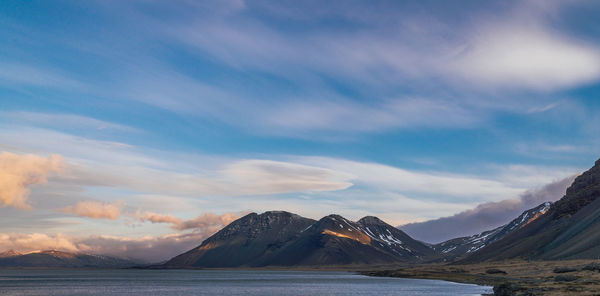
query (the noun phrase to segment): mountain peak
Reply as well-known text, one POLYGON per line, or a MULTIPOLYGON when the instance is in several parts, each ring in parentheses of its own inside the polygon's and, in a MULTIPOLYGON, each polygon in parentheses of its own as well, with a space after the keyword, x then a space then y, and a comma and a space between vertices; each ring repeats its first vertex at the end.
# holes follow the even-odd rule
POLYGON ((283 217, 298 218, 302 218, 299 215, 285 211, 267 211, 257 216, 264 217, 283 217))
POLYGON ((377 217, 373 216, 365 216, 358 221, 358 223, 365 225, 385 225, 388 223, 386 223, 377 217))
POLYGON ((345 221, 345 218, 340 215, 336 214, 332 214, 328 215, 322 218, 323 219, 340 220, 344 219, 345 221))

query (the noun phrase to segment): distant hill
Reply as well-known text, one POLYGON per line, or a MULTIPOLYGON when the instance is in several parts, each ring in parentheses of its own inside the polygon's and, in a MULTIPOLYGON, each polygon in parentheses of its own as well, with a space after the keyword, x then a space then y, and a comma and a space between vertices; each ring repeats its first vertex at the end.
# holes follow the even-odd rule
POLYGON ((517 258, 551 260, 566 259, 597 259, 600 255, 600 160, 598 160, 592 168, 576 178, 572 185, 568 188, 565 196, 553 204, 546 214, 501 239, 478 251, 460 262, 469 263, 517 258))
POLYGON ((131 267, 136 265, 136 262, 107 256, 76 254, 51 250, 27 253, 20 253, 12 250, 0 254, 0 268, 7 267, 50 267, 73 268, 116 268, 131 267))
POLYGON ((439 256, 435 261, 446 261, 450 262, 467 256, 472 254, 496 241, 497 241, 537 219, 546 213, 549 209, 551 205, 549 201, 536 207, 523 212, 522 214, 508 223, 494 229, 470 236, 452 239, 432 246, 433 249, 438 252, 439 256))
POLYGON ((203 242, 200 246, 170 260, 160 267, 171 268, 234 267, 344 265, 383 264, 398 262, 413 262, 434 254, 433 250, 425 244, 414 240, 400 230, 374 217, 366 217, 356 222, 350 221, 338 215, 329 215, 317 221, 286 212, 273 211, 260 214, 252 213, 235 221, 203 242))

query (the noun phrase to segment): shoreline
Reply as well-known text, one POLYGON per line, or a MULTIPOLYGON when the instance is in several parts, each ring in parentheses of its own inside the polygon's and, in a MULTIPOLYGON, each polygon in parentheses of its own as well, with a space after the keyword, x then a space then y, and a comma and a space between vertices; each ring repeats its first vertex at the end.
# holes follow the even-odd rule
POLYGON ((381 270, 364 271, 360 273, 369 276, 394 277, 422 279, 431 279, 488 286, 492 286, 494 290, 494 295, 563 295, 567 294, 588 295, 597 295, 600 290, 600 261, 596 260, 541 261, 511 260, 507 261, 460 265, 424 265, 420 266, 381 270))

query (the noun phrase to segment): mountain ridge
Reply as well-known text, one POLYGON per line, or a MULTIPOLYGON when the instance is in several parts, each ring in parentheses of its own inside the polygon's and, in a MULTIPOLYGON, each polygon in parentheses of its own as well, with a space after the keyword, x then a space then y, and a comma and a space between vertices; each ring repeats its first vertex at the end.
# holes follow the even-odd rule
POLYGON ((550 202, 545 202, 536 207, 526 210, 517 217, 509 222, 496 228, 473 235, 451 239, 431 246, 436 250, 440 252, 441 257, 438 261, 454 261, 465 257, 489 245, 495 241, 499 240, 505 237, 509 234, 532 222, 547 213, 552 203, 550 202))
POLYGON ((235 221, 204 241, 197 247, 173 258, 161 266, 165 268, 244 267, 281 266, 349 265, 358 264, 383 264, 393 262, 414 262, 423 257, 431 256, 434 251, 424 243, 414 240, 400 230, 373 216, 366 216, 355 222, 335 214, 328 215, 317 221, 282 211, 269 211, 262 214, 252 213, 235 221), (276 221, 276 223, 262 223, 267 221, 276 221))
POLYGON ((119 268, 132 267, 140 264, 139 263, 124 259, 101 255, 96 255, 64 252, 56 250, 45 250, 23 253, 12 250, 0 253, 0 267, 38 267, 83 268, 119 268))
POLYGON ((519 258, 530 260, 595 259, 600 255, 600 197, 600 160, 597 160, 593 167, 577 177, 561 199, 553 203, 546 214, 516 231, 482 249, 457 263, 472 263, 519 258))

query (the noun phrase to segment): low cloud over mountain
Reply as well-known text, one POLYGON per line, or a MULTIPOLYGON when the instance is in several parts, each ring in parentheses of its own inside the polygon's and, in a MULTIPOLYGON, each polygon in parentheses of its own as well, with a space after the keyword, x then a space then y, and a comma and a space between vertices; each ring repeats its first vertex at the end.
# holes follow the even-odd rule
POLYGON ((576 176, 573 176, 551 183, 537 190, 531 190, 526 192, 516 199, 509 199, 496 202, 490 202, 481 204, 474 208, 454 215, 424 222, 407 224, 399 227, 414 238, 420 240, 432 243, 438 243, 452 238, 466 236, 482 232, 499 226, 507 222, 515 217, 525 210, 536 206, 547 201, 555 201, 564 196, 566 190, 572 183, 576 176))

